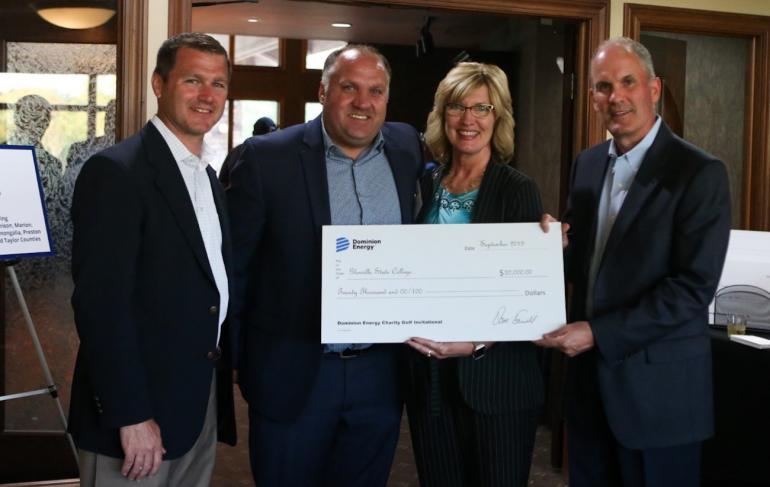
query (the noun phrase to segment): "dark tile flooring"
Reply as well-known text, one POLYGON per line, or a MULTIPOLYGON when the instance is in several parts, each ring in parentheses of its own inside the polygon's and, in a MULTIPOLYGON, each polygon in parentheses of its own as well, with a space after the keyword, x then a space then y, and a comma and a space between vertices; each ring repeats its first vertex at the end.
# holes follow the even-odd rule
MULTIPOLYGON (((236 401, 239 441, 237 447, 232 447, 225 445, 219 445, 217 455, 217 463, 212 481, 212 487, 227 487, 248 486, 252 485, 249 467, 247 437, 248 432, 246 406, 240 395, 236 391, 236 401)), ((418 487, 419 483, 415 466, 411 445, 411 439, 406 417, 402 420, 401 433, 389 481, 387 487, 418 487)), ((548 431, 541 427, 537 436, 532 469, 530 475, 529 486, 538 487, 566 487, 561 476, 561 472, 554 469, 550 466, 550 435, 548 431)))
MULTIPOLYGON (((56 383, 61 394, 64 410, 68 409, 69 385, 77 347, 77 342, 71 310, 68 304, 73 289, 69 279, 67 275, 45 288, 25 290, 26 299, 33 310, 37 328, 56 383)), ((28 334, 15 298, 8 292, 6 299, 6 321, 4 349, 6 387, 8 391, 21 391, 39 388, 41 371, 28 334)), ((212 483, 212 487, 252 486, 248 458, 247 413, 245 403, 236 390, 239 443, 235 448, 224 445, 218 446, 217 463, 212 483)), ((50 398, 39 396, 35 398, 5 402, 5 427, 11 430, 57 430, 62 428, 50 398)), ((400 438, 388 487, 419 487, 411 446, 411 441, 407 423, 403 420, 400 438)), ((537 487, 564 487, 560 472, 553 470, 550 466, 550 434, 542 429, 538 433, 529 485, 537 487)), ((70 487, 79 485, 70 483, 56 483, 57 486, 70 487)))
MULTIPOLYGON (((239 441, 236 447, 219 444, 218 448, 216 468, 211 483, 212 487, 233 487, 253 485, 249 469, 247 433, 246 406, 240 395, 236 393, 236 401, 239 441)), ((554 470, 550 465, 550 434, 544 428, 540 428, 537 435, 533 462, 528 485, 534 487, 566 487, 566 483, 562 480, 561 472, 554 470)), ((389 481, 387 487, 419 487, 418 479, 411 447, 411 440, 407 422, 404 417, 401 428, 401 433, 389 481)), ((80 487, 78 482, 59 481, 48 483, 20 484, 11 484, 15 486, 23 485, 67 487, 80 487)))

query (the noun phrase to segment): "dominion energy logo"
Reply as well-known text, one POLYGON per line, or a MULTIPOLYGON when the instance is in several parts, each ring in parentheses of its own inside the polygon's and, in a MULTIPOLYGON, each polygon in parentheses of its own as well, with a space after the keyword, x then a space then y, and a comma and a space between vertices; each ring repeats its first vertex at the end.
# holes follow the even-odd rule
POLYGON ((350 243, 348 239, 344 237, 338 237, 336 240, 336 252, 339 252, 344 251, 348 249, 350 245, 350 243))
MULTIPOLYGON (((352 239, 352 250, 364 250, 369 251, 373 250, 375 246, 382 243, 382 241, 378 239, 368 239, 362 240, 352 239)), ((338 237, 336 240, 336 252, 340 252, 348 250, 351 246, 351 242, 348 238, 344 237, 338 237)))

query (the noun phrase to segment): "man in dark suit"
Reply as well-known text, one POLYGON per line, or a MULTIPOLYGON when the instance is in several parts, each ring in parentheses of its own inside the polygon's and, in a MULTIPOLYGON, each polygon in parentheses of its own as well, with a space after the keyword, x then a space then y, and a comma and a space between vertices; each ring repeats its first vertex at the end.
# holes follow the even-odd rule
POLYGON ((218 428, 222 441, 235 442, 231 375, 222 363, 218 344, 227 345, 227 328, 221 328, 228 306, 228 277, 230 241, 223 191, 209 165, 203 136, 221 118, 229 81, 229 62, 222 46, 208 35, 185 33, 163 42, 151 83, 158 100, 158 113, 139 133, 87 160, 76 183, 72 209, 74 228, 72 269, 75 286, 72 302, 81 343, 74 372, 69 427, 80 453, 81 485, 133 485, 133 479, 151 486, 208 486, 213 468, 218 428))
POLYGON ((383 56, 371 47, 350 45, 332 54, 326 61, 319 90, 323 114, 307 124, 293 126, 266 136, 251 138, 244 143, 242 155, 233 168, 227 193, 233 224, 235 286, 233 296, 234 321, 240 323, 243 347, 240 363, 240 386, 249 404, 251 464, 257 485, 279 486, 312 485, 378 486, 386 483, 397 439, 402 407, 397 384, 397 345, 321 344, 321 226, 333 224, 388 224, 411 223, 414 212, 416 184, 422 165, 418 133, 406 124, 384 123, 391 69, 383 56))
POLYGON ((574 285, 570 316, 575 321, 545 336, 541 344, 562 350, 570 357, 566 398, 570 487, 624 486, 675 487, 699 486, 701 442, 713 434, 711 356, 706 312, 720 277, 730 231, 730 201, 726 171, 722 162, 674 135, 655 113, 662 83, 655 76, 649 52, 640 44, 624 37, 604 41, 592 59, 591 70, 593 104, 613 138, 580 154, 573 167, 566 222, 572 227, 566 254, 567 279, 574 285))
MULTIPOLYGON (((219 178, 221 183, 225 186, 229 185, 229 175, 233 164, 241 157, 243 149, 243 144, 239 144, 230 151, 223 162, 219 172, 219 178)), ((253 127, 252 136, 265 135, 277 131, 278 127, 272 119, 268 117, 261 117, 254 123, 253 127)))

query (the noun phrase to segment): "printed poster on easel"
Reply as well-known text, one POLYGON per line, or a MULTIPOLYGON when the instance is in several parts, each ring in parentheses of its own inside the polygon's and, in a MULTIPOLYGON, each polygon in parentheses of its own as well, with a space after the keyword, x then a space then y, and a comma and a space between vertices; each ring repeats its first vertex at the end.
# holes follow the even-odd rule
POLYGON ((53 255, 45 200, 34 149, 32 146, 0 145, 0 260, 28 257, 37 257, 53 255))

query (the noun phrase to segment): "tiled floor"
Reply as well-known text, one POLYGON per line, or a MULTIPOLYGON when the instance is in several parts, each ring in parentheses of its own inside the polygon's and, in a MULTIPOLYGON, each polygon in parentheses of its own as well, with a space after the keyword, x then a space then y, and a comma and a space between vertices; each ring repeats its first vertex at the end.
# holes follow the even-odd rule
MULTIPOLYGON (((72 291, 70 282, 66 278, 51 288, 25 291, 28 302, 34 305, 36 322, 51 369, 60 388, 64 409, 68 408, 69 383, 77 342, 69 306, 55 305, 67 301, 72 291)), ((29 390, 39 386, 40 368, 35 355, 27 351, 32 349, 27 331, 23 326, 19 310, 14 297, 8 297, 6 340, 6 376, 13 379, 6 384, 9 390, 29 390)), ((219 446, 217 457, 217 464, 212 482, 213 487, 252 486, 248 458, 246 405, 236 391, 239 443, 237 447, 219 446)), ((6 403, 6 427, 13 429, 58 429, 59 423, 49 397, 6 403)), ((419 487, 412 451, 409 431, 404 421, 388 487, 419 487)), ((553 471, 549 464, 550 455, 547 432, 539 431, 529 485, 536 487, 564 487, 560 473, 553 471)), ((54 484, 58 486, 70 487, 74 484, 54 484)))
MULTIPOLYGON (((212 487, 225 487, 248 486, 252 485, 249 468, 247 438, 248 431, 246 406, 240 395, 236 393, 236 413, 238 420, 238 429, 239 441, 237 447, 230 447, 226 445, 219 445, 217 455, 217 463, 212 481, 212 487)), ((401 427, 401 432, 388 485, 388 487, 420 487, 415 466, 411 445, 411 439, 407 422, 404 417, 401 427)), ((536 487, 566 487, 559 471, 555 471, 550 465, 550 435, 542 428, 538 431, 532 468, 530 475, 529 486, 536 487)))
MULTIPOLYGON (((566 483, 562 481, 561 473, 550 466, 550 435, 544 428, 540 428, 537 434, 534 456, 528 486, 537 487, 566 487, 566 483)), ((419 483, 412 453, 410 435, 406 421, 402 421, 401 434, 389 481, 387 487, 419 487, 419 483)))
MULTIPOLYGON (((248 455, 246 409, 245 404, 237 393, 237 409, 239 442, 236 448, 219 444, 217 455, 217 462, 211 486, 216 487, 226 487, 249 486, 253 485, 249 469, 248 455)), ((550 448, 548 432, 542 428, 538 431, 532 468, 530 475, 529 486, 536 487, 566 487, 559 472, 549 466, 550 448)), ((401 434, 389 482, 387 487, 419 487, 411 446, 411 439, 406 421, 402 421, 401 434)), ((54 485, 58 487, 79 487, 77 483, 35 484, 36 485, 54 485)))

